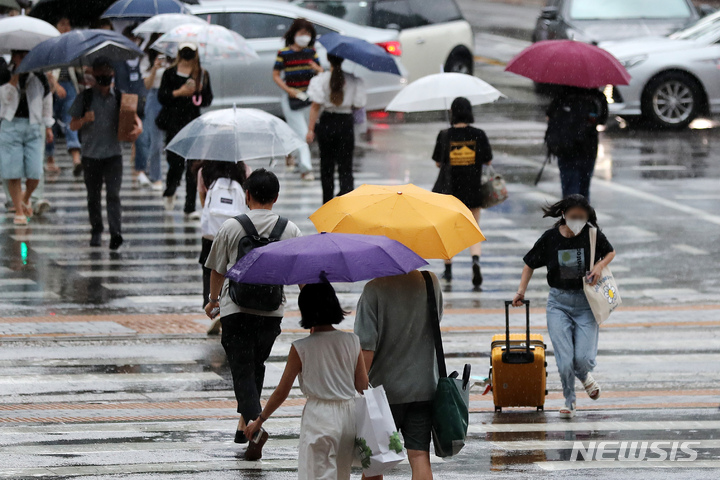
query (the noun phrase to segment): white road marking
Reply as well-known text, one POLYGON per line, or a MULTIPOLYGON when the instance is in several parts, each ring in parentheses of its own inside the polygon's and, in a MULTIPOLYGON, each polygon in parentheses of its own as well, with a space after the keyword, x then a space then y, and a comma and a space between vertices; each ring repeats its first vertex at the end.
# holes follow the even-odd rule
POLYGON ((673 244, 673 248, 687 254, 694 255, 708 255, 709 252, 689 245, 683 244, 673 244))

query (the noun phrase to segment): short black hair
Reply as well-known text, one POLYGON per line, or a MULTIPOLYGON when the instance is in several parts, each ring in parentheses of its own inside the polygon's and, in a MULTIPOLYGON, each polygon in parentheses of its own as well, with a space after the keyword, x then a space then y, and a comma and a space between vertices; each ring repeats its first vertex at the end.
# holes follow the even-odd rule
POLYGON ((274 173, 263 168, 261 168, 252 172, 243 185, 244 190, 256 201, 262 204, 267 204, 273 201, 278 197, 280 188, 279 180, 274 173))
POLYGON ((294 44, 295 41, 294 38, 298 31, 304 29, 309 31, 311 35, 311 40, 308 47, 313 47, 317 36, 317 34, 314 26, 311 22, 304 18, 296 18, 293 22, 287 31, 283 36, 285 43, 286 47, 294 44))
POLYGON ((464 97, 456 97, 451 105, 451 124, 465 123, 470 124, 474 123, 474 117, 470 101, 464 97))
POLYGON ((305 285, 301 291, 298 298, 298 303, 301 314, 301 319, 300 324, 302 328, 307 329, 323 325, 335 325, 341 323, 347 313, 341 307, 334 289, 330 283, 322 283, 305 285))
POLYGON ((107 67, 112 69, 114 70, 113 64, 109 57, 104 56, 100 56, 100 57, 95 58, 92 63, 92 68, 93 70, 100 69, 107 67))

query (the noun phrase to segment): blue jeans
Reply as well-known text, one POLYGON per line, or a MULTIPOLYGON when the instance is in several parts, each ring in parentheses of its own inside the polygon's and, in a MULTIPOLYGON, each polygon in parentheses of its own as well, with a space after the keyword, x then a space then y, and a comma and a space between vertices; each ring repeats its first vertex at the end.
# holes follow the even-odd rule
POLYGON ((566 406, 570 406, 576 400, 575 391, 575 376, 581 381, 585 381, 589 372, 593 370, 596 364, 599 328, 583 290, 566 290, 551 288, 547 306, 547 320, 548 330, 553 347, 555 359, 561 380, 566 406))
POLYGON ((151 181, 156 182, 162 179, 161 163, 164 144, 164 137, 162 132, 157 126, 155 122, 161 107, 157 95, 157 89, 152 89, 147 93, 145 108, 145 115, 143 121, 143 132, 136 142, 136 146, 135 167, 136 171, 145 171, 147 167, 147 175, 151 181))
MULTIPOLYGON (((54 130, 56 134, 62 130, 66 140, 66 146, 68 151, 82 148, 78 136, 78 132, 70 130, 71 115, 69 111, 77 96, 74 84, 69 81, 58 82, 66 91, 68 95, 64 99, 54 96, 54 101, 53 108, 55 121, 54 130)), ((45 146, 45 153, 48 157, 54 155, 55 142, 51 142, 45 146)))
POLYGON ((589 202, 590 196, 590 185, 595 166, 595 158, 589 159, 590 158, 570 159, 558 158, 563 199, 571 195, 576 194, 583 195, 589 202))

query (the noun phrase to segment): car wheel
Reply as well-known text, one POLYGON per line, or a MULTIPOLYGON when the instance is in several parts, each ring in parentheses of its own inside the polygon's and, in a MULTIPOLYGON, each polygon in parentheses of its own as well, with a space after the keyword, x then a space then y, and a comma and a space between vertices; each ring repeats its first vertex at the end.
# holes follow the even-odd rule
POLYGON ((473 74, 473 69, 474 65, 473 60, 469 55, 465 55, 454 53, 451 54, 446 63, 444 69, 445 72, 449 72, 466 74, 471 75, 473 74))
POLYGON ((649 82, 644 92, 642 102, 642 115, 657 126, 677 129, 684 128, 697 117, 700 111, 703 98, 702 88, 694 78, 687 74, 680 72, 670 72, 659 75, 649 82))

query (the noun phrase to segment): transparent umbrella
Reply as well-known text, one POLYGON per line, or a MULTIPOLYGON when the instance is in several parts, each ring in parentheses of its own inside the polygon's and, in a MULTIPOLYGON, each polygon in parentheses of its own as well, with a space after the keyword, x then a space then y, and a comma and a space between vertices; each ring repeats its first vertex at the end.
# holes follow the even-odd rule
POLYGON ((132 31, 136 35, 158 33, 165 33, 178 26, 187 24, 206 25, 206 21, 193 15, 168 13, 170 14, 164 14, 156 15, 143 22, 132 31))
POLYGON ((179 132, 168 145, 167 149, 187 159, 198 160, 196 159, 234 162, 272 158, 287 155, 301 147, 305 142, 281 119, 258 109, 244 109, 232 108, 227 109, 211 111, 192 121, 179 132))
POLYGON ((0 54, 9 53, 13 50, 24 50, 29 51, 42 42, 48 39, 59 36, 60 32, 52 25, 42 20, 35 18, 22 15, 20 16, 10 17, 0 20, 0 54))
POLYGON ((219 25, 205 23, 201 24, 184 24, 173 28, 161 36, 151 47, 169 57, 176 57, 179 43, 192 42, 198 44, 201 61, 245 60, 255 59, 259 58, 256 52, 250 47, 242 36, 235 32, 219 25))

